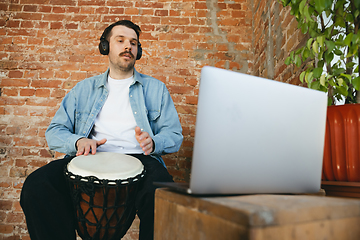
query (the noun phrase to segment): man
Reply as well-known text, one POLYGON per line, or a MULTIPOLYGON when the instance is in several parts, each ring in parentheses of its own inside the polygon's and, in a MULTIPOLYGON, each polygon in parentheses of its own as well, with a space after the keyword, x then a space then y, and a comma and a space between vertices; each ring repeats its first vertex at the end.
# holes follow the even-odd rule
POLYGON ((168 91, 163 83, 151 77, 138 73, 134 67, 135 63, 142 55, 141 45, 139 41, 140 29, 137 25, 126 19, 113 24, 106 28, 100 40, 99 49, 102 54, 108 55, 109 63, 109 69, 103 74, 86 79, 80 82, 66 95, 46 132, 46 138, 51 149, 67 154, 66 158, 53 161, 30 174, 26 180, 22 190, 20 202, 26 217, 29 233, 32 240, 70 240, 76 238, 75 231, 76 221, 70 193, 63 171, 66 165, 74 156, 94 154, 99 151, 108 152, 118 152, 134 156, 142 162, 147 172, 144 185, 138 194, 135 204, 140 221, 140 230, 139 239, 153 239, 154 203, 155 188, 152 183, 156 181, 172 181, 172 177, 167 171, 161 155, 178 151, 182 142, 182 131, 177 113, 168 91))

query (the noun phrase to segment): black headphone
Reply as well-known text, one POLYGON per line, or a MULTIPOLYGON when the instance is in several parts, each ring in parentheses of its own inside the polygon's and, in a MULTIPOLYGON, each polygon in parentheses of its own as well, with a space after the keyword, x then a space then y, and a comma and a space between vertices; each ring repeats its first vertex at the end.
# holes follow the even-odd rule
MULTIPOLYGON (((106 39, 107 35, 109 34, 113 27, 117 26, 118 25, 122 25, 123 21, 127 21, 128 20, 123 20, 121 21, 119 21, 112 24, 105 29, 101 37, 100 36, 99 50, 102 55, 108 55, 109 53, 109 43, 106 39)), ((142 54, 142 49, 141 44, 142 43, 138 42, 138 50, 136 58, 136 60, 139 60, 141 58, 142 54)))

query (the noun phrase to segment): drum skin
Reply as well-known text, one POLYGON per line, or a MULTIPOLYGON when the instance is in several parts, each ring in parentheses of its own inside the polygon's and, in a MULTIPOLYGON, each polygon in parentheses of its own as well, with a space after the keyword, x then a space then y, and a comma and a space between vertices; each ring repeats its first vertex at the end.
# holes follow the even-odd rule
POLYGON ((78 233, 81 238, 85 240, 118 240, 124 236, 134 220, 136 212, 135 205, 135 200, 138 189, 141 186, 145 171, 143 167, 141 172, 135 176, 124 179, 102 179, 92 176, 83 176, 77 175, 69 171, 69 165, 65 170, 65 174, 69 182, 72 195, 78 223, 78 233))

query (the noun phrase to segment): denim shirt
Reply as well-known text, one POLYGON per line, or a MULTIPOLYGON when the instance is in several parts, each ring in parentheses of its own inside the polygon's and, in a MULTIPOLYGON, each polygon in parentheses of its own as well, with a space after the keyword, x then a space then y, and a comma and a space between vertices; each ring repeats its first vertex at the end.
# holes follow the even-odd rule
MULTIPOLYGON (((170 95, 164 83, 152 77, 138 73, 134 68, 134 83, 130 86, 129 93, 130 104, 134 115, 135 121, 142 131, 148 132, 155 144, 155 148, 150 155, 165 165, 161 157, 161 155, 178 151, 181 145, 183 139, 182 130, 177 113, 170 95)), ((77 140, 83 137, 88 137, 93 127, 95 120, 106 100, 108 95, 108 91, 106 85, 109 69, 106 72, 100 75, 88 78, 78 83, 64 98, 59 108, 46 131, 45 135, 50 149, 72 156, 76 154, 77 150, 75 145, 77 140)))

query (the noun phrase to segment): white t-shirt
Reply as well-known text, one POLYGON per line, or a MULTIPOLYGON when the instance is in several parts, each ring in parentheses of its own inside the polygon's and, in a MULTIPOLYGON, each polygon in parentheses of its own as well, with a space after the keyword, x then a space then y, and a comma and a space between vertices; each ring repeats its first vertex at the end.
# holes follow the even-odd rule
POLYGON ((91 139, 100 140, 106 137, 107 142, 97 148, 97 151, 102 152, 115 152, 129 154, 143 153, 141 148, 135 137, 135 128, 137 125, 134 117, 132 111, 129 99, 129 88, 135 79, 133 77, 121 80, 112 79, 109 75, 108 77, 107 86, 109 93, 105 103, 95 121, 93 129, 90 135, 91 139))

